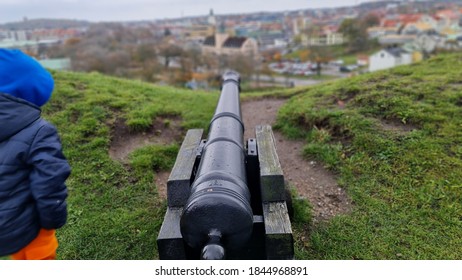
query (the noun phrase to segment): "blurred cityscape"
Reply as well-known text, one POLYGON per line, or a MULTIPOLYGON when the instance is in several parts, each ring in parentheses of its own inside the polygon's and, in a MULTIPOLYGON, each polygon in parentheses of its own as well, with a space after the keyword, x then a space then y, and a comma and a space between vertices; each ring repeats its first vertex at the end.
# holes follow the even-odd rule
POLYGON ((97 23, 71 20, 33 19, 0 25, 0 48, 18 48, 37 58, 44 66, 52 69, 89 72, 95 71, 110 75, 196 89, 206 89, 218 86, 221 72, 229 68, 239 71, 243 77, 245 88, 282 87, 313 84, 319 82, 418 62, 440 52, 459 51, 462 47, 462 4, 458 1, 374 1, 351 7, 300 10, 288 12, 256 13, 233 15, 215 15, 213 10, 204 11, 204 16, 180 18, 176 19, 128 22, 105 22, 97 23))

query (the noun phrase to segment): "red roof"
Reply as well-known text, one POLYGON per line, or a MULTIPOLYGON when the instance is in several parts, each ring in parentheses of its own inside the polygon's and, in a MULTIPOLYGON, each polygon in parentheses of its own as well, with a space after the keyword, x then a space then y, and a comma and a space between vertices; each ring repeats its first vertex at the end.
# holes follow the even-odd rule
POLYGON ((437 12, 436 15, 437 16, 440 18, 457 19, 459 19, 459 15, 456 11, 447 9, 448 10, 442 10, 437 12))
POLYGON ((339 26, 337 25, 328 25, 324 27, 323 30, 326 34, 326 32, 331 32, 333 33, 338 32, 339 26))
POLYGON ((402 24, 406 25, 410 23, 415 23, 419 21, 422 17, 422 14, 404 14, 399 16, 399 19, 402 24))
POLYGON ((397 27, 401 25, 399 21, 397 20, 387 19, 383 19, 381 22, 381 27, 397 27))
POLYGON ((261 29, 264 30, 270 31, 275 30, 282 30, 283 28, 282 24, 280 23, 264 23, 266 24, 262 24, 261 29))

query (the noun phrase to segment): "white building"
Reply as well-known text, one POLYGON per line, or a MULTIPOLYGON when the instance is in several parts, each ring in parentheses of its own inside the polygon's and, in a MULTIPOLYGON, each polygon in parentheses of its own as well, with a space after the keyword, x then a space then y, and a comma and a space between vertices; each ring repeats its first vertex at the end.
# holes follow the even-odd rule
POLYGON ((344 43, 345 42, 344 37, 342 33, 334 32, 325 32, 325 33, 318 36, 311 36, 311 37, 304 35, 302 35, 302 45, 307 46, 323 46, 340 45, 344 43))
POLYGON ((388 49, 384 49, 374 54, 369 57, 369 71, 371 72, 390 68, 395 67, 400 65, 411 64, 412 62, 412 55, 406 52, 400 48, 392 48, 388 49))

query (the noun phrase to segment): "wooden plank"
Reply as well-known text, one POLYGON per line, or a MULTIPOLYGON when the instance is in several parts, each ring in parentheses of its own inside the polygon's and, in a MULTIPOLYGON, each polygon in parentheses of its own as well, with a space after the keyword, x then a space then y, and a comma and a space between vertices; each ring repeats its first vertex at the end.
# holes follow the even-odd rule
POLYGON ((167 202, 169 207, 182 207, 185 205, 190 193, 190 181, 193 168, 196 157, 197 148, 199 145, 202 138, 203 130, 201 129, 190 129, 187 133, 177 156, 174 166, 167 182, 167 202))
POLYGON ((271 126, 265 124, 265 126, 256 126, 256 135, 258 154, 260 166, 260 181, 262 201, 263 202, 281 201, 285 200, 284 178, 282 168, 279 161, 276 149, 274 137, 272 131, 271 126))
POLYGON ((182 236, 180 230, 180 220, 183 208, 172 208, 168 207, 166 212, 163 223, 158 236, 157 241, 159 256, 160 260, 175 260, 186 259, 186 255, 182 236))
POLYGON ((291 226, 286 204, 283 200, 282 202, 272 202, 263 204, 263 213, 265 228, 265 244, 267 259, 293 259, 294 255, 293 238, 291 226))

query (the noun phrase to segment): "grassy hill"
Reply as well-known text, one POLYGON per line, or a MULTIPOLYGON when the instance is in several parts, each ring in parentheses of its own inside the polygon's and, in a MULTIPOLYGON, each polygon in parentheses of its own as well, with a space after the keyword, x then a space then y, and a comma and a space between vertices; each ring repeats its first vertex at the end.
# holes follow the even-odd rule
POLYGON ((378 72, 313 87, 294 97, 279 111, 278 126, 289 137, 307 139, 303 154, 308 158, 318 159, 338 174, 339 183, 346 188, 354 203, 354 212, 313 228, 298 227, 298 258, 328 259, 462 259, 462 153, 462 53, 436 57, 416 65, 399 67, 389 71, 378 72))
POLYGON ((185 129, 189 127, 206 127, 213 113, 218 94, 176 90, 168 87, 158 87, 139 82, 112 78, 98 74, 86 74, 55 72, 56 88, 51 102, 44 107, 43 114, 45 118, 57 126, 61 136, 65 153, 72 167, 72 175, 68 181, 69 195, 69 214, 68 225, 59 231, 60 247, 58 253, 61 259, 153 259, 157 257, 156 242, 157 232, 160 228, 165 210, 165 202, 159 198, 154 181, 155 171, 170 169, 173 165, 179 146, 176 142, 169 145, 152 145, 137 151, 131 155, 128 163, 122 163, 110 158, 108 152, 112 135, 118 122, 125 123, 131 131, 145 131, 157 117, 163 116, 163 125, 167 127, 169 118, 180 118, 185 129))
MULTIPOLYGON (((462 259, 462 232, 462 54, 437 57, 421 64, 365 75, 308 88, 257 94, 261 97, 269 95, 288 96, 296 94, 281 110, 278 117, 278 127, 290 137, 306 139, 305 157, 318 159, 338 174, 339 183, 346 188, 354 203, 353 213, 314 226, 306 216, 306 206, 297 203, 295 228, 297 259, 462 259)), ((54 72, 56 87, 52 100, 43 109, 43 116, 57 126, 62 139, 65 153, 74 171, 68 181, 69 195, 69 223, 58 233, 60 241, 59 257, 65 259, 157 259, 156 237, 162 221, 166 205, 157 192, 154 179, 158 171, 171 169, 180 144, 152 145, 133 152, 126 163, 111 159, 108 152, 115 129, 123 122, 130 131, 146 132, 161 116, 163 126, 168 127, 171 119, 180 120, 182 129, 207 127, 218 98, 218 93, 195 92, 112 78, 103 75, 54 72)))

